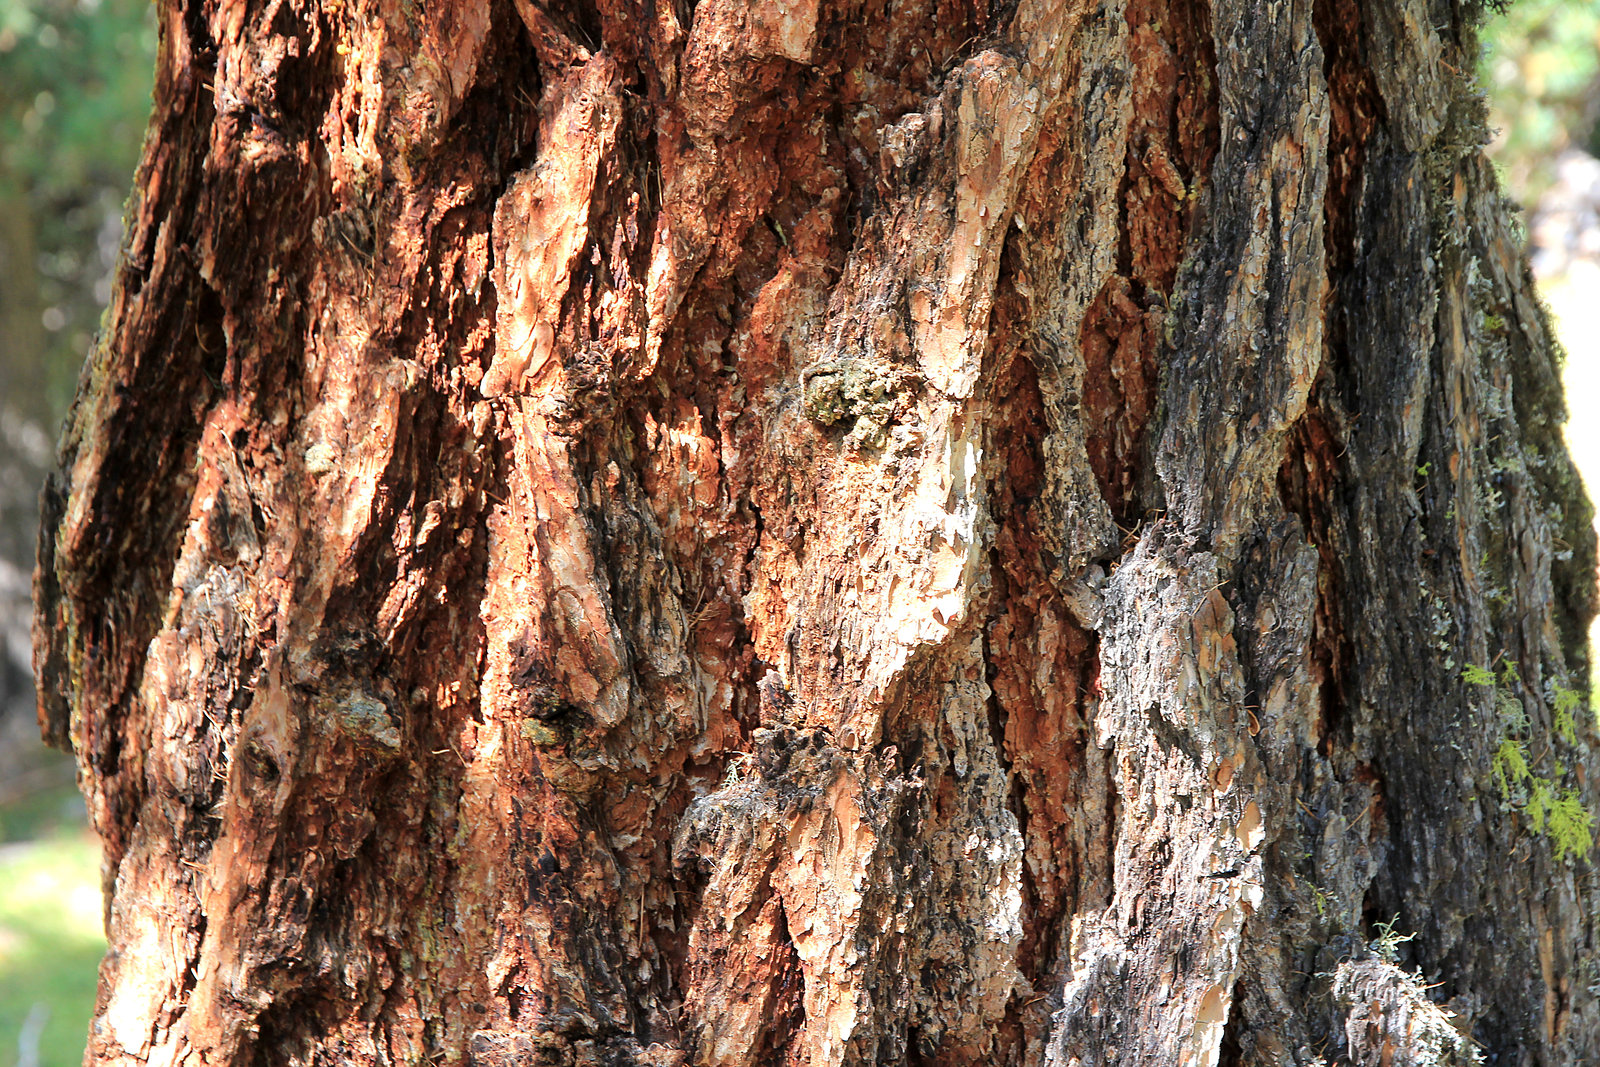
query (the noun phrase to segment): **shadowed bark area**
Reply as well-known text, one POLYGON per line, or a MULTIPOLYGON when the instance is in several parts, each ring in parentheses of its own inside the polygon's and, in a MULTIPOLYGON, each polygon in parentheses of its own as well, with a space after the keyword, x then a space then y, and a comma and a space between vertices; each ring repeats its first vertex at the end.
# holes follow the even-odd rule
POLYGON ((107 328, 90 357, 45 500, 35 645, 45 735, 75 752, 105 853, 110 943, 87 1059, 91 1064, 1047 1065, 1582 1064, 1600 1059, 1595 883, 1585 850, 1594 726, 1566 694, 1588 689, 1583 634, 1594 609, 1592 515, 1559 438, 1563 407, 1551 342, 1487 163, 1469 13, 1423 0, 1018 0, 989 7, 932 0, 557 4, 163 0, 156 107, 107 328))

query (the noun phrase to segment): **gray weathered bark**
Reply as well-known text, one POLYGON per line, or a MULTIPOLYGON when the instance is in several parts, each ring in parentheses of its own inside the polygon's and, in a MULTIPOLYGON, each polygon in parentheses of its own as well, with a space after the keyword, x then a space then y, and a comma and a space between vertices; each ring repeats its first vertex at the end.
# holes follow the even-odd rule
POLYGON ((46 734, 76 751, 106 855, 111 945, 88 1057, 92 1063, 594 1063, 1431 1064, 1580 1064, 1600 1058, 1593 880, 1585 851, 1593 723, 1569 721, 1593 599, 1591 513, 1564 452, 1553 349, 1486 162, 1469 12, 1425 0, 1027 0, 985 8, 927 3, 316 4, 165 1, 156 112, 107 333, 93 355, 46 502, 36 649, 46 734))

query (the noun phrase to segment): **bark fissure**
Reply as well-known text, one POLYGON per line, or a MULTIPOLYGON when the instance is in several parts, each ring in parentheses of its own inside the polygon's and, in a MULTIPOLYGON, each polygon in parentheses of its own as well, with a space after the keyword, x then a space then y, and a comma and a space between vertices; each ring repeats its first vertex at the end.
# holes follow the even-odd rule
POLYGON ((1126 162, 1116 196, 1119 206, 1117 267, 1084 316, 1080 343, 1086 367, 1083 401, 1089 427, 1089 461, 1119 528, 1133 529, 1161 503, 1149 485, 1147 429, 1156 412, 1158 382, 1158 351, 1165 338, 1165 322, 1181 255, 1216 152, 1216 81, 1208 7, 1196 3, 1137 0, 1126 7, 1131 91, 1126 162))
POLYGON ((1324 747, 1342 734, 1347 697, 1344 683, 1354 654, 1344 623, 1342 562, 1332 512, 1340 486, 1339 454, 1343 450, 1335 431, 1318 404, 1316 384, 1307 409, 1292 431, 1277 482, 1287 510, 1299 519, 1304 536, 1318 553, 1318 596, 1311 643, 1313 674, 1318 686, 1318 718, 1314 732, 1324 747))

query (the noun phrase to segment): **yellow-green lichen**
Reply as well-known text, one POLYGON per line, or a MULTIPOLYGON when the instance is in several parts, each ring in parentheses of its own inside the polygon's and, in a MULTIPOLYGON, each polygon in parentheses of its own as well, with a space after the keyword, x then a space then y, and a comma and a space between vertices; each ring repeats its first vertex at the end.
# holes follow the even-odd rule
POLYGON ((816 364, 804 371, 802 377, 802 402, 806 416, 821 426, 830 427, 852 419, 845 443, 854 449, 863 446, 882 448, 887 438, 887 430, 899 411, 906 379, 904 373, 890 365, 862 358, 846 357, 816 364))
POLYGON ((554 745, 560 743, 560 736, 557 731, 544 722, 536 718, 526 718, 522 720, 521 730, 522 736, 531 743, 541 747, 554 745))
MULTIPOLYGON (((1532 830, 1548 838, 1558 863, 1570 858, 1586 858, 1593 848, 1593 819, 1576 787, 1559 785, 1569 770, 1560 760, 1550 763, 1551 776, 1541 773, 1529 750, 1532 722, 1515 688, 1521 684, 1515 665, 1507 660, 1497 672, 1487 667, 1468 664, 1460 674, 1467 684, 1491 689, 1496 716, 1503 732, 1490 760, 1490 771, 1505 806, 1523 814, 1532 830)), ((1575 748, 1579 743, 1575 711, 1583 705, 1579 693, 1557 685, 1551 694, 1551 741, 1560 740, 1575 748)))

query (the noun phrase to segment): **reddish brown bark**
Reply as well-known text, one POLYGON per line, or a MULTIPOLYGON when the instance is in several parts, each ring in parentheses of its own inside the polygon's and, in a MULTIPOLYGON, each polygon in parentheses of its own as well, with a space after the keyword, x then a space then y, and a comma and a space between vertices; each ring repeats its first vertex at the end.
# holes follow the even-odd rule
POLYGON ((1518 663, 1519 740, 1587 804, 1590 729, 1554 730, 1557 689, 1580 686, 1593 554, 1587 507, 1560 445, 1551 349, 1474 138, 1468 25, 1409 4, 1146 0, 1100 4, 488 4, 192 2, 166 5, 155 114, 107 332, 92 355, 46 504, 36 645, 46 734, 75 751, 106 856, 111 940, 90 1063, 1037 1064, 1467 1063, 1469 1037, 1506 1063, 1584 1063, 1600 1046, 1588 972, 1593 886, 1493 781, 1506 703, 1459 680, 1463 664, 1518 663), (1391 915, 1415 941, 1368 946, 1391 915))

